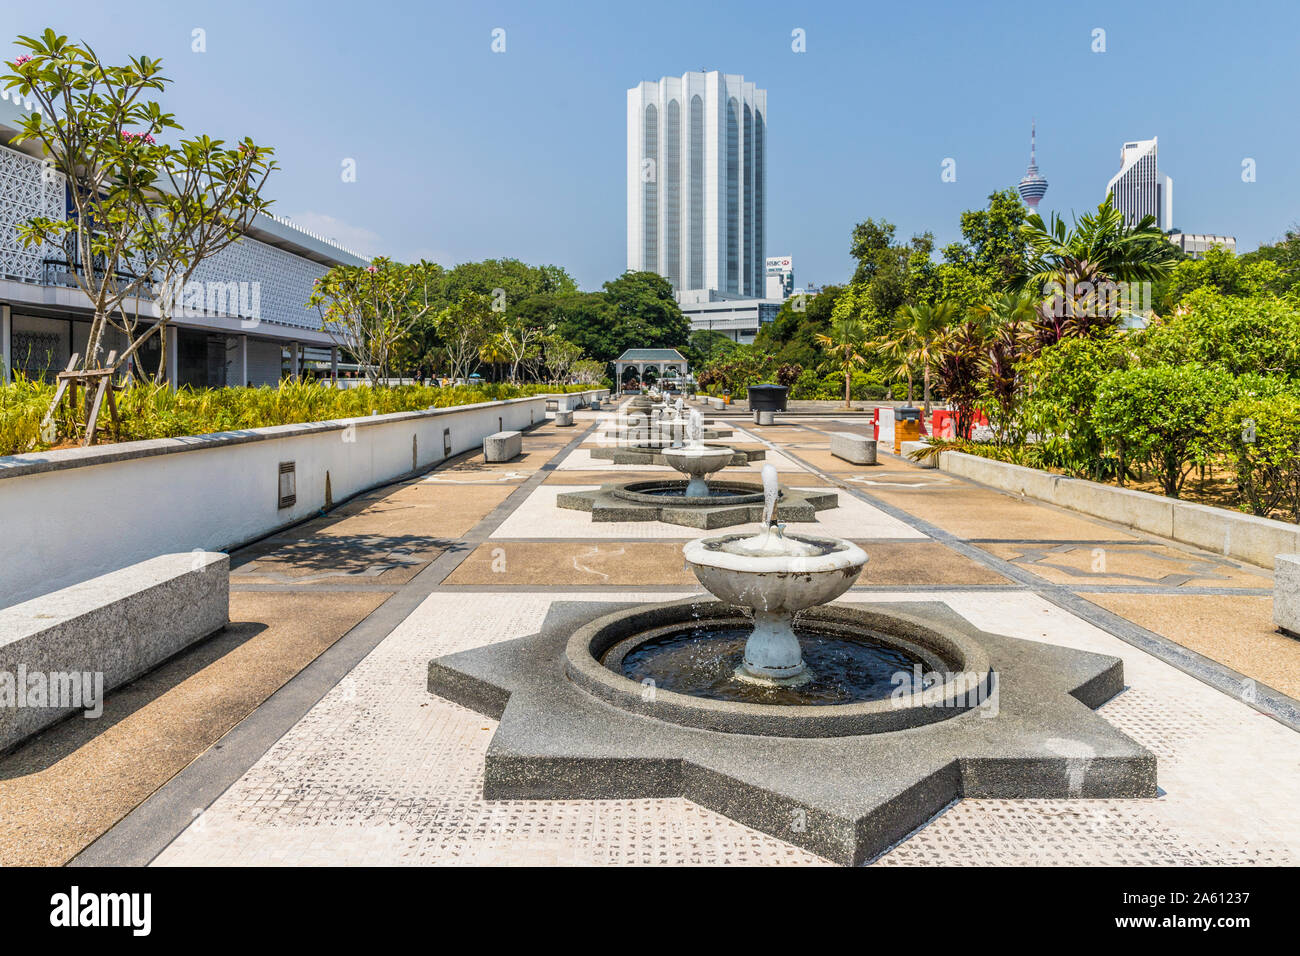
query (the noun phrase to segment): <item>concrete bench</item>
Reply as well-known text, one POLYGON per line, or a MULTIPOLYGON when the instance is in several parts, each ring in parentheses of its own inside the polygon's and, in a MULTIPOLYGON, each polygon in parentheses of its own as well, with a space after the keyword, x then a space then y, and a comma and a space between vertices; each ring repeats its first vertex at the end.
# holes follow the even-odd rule
POLYGON ((868 465, 877 464, 877 440, 853 433, 840 432, 831 434, 831 455, 855 464, 868 465))
POLYGON ((919 461, 913 461, 910 456, 914 452, 928 447, 929 443, 921 441, 902 441, 899 446, 901 457, 922 468, 938 468, 938 457, 933 455, 919 461))
POLYGON ((1280 554, 1275 557, 1274 566, 1274 580, 1273 619, 1277 627, 1300 638, 1300 554, 1280 554))
POLYGON ((573 424, 573 411, 556 411, 554 419, 556 427, 571 427, 573 424))
POLYGON ((507 462, 522 454, 522 433, 518 431, 504 431, 485 436, 483 446, 485 462, 507 462))
POLYGON ((156 557, 10 607, 0 611, 0 753, 73 712, 82 711, 93 717, 102 712, 103 694, 146 673, 179 652, 225 626, 229 618, 229 558, 226 554, 197 551, 156 557))

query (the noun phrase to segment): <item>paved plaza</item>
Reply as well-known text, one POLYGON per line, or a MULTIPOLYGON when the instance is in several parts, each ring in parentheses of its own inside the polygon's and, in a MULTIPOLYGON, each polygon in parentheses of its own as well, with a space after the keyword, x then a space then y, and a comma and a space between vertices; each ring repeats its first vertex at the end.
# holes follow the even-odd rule
MULTIPOLYGON (((231 624, 219 634, 109 697, 103 720, 67 720, 0 760, 0 864, 123 863, 248 865, 427 864, 826 864, 817 856, 682 799, 486 802, 481 793, 484 758, 496 722, 426 691, 430 659, 536 633, 554 605, 566 602, 660 602, 701 593, 680 548, 698 532, 659 522, 592 522, 589 513, 556 509, 556 494, 672 473, 664 466, 619 466, 591 455, 615 412, 578 411, 571 429, 545 424, 525 434, 523 456, 500 465, 465 455, 427 474, 377 490, 231 555, 231 624)), ((940 601, 981 630, 1123 658, 1126 689, 1097 712, 1158 758, 1158 798, 1116 800, 959 800, 871 864, 1295 864, 1300 861, 1300 734, 1290 725, 1300 693, 1300 643, 1273 630, 1270 613, 1272 574, 1264 569, 1000 492, 881 453, 879 466, 853 466, 829 454, 832 431, 871 431, 866 416, 792 415, 769 427, 727 416, 732 446, 766 448, 766 459, 719 472, 720 478, 756 481, 766 461, 790 488, 837 491, 840 506, 799 527, 850 539, 868 551, 871 563, 843 602, 940 601)))

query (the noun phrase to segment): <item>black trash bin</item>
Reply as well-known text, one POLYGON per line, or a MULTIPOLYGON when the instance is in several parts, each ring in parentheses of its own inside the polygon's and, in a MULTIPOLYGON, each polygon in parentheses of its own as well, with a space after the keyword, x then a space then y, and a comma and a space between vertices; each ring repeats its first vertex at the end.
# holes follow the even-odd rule
POLYGON ((920 422, 922 409, 919 407, 903 407, 895 409, 894 413, 896 421, 913 421, 920 422))
POLYGON ((788 387, 769 383, 748 387, 747 396, 750 410, 754 412, 765 411, 778 412, 787 410, 788 387))

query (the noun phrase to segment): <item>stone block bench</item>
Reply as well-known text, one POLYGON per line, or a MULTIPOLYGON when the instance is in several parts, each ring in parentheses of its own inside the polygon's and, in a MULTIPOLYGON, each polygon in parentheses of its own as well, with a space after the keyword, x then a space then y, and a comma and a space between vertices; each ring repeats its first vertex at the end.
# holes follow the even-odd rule
POLYGON ((229 618, 229 558, 226 554, 197 551, 159 556, 0 610, 0 753, 68 715, 80 710, 93 717, 102 712, 103 694, 146 673, 195 642, 200 641, 225 626, 229 618))
POLYGON ((900 456, 919 467, 933 469, 938 467, 938 461, 937 456, 931 456, 919 461, 913 461, 910 456, 914 452, 928 447, 929 443, 921 441, 904 441, 899 444, 900 456))
POLYGON ((522 433, 518 431, 501 431, 485 437, 483 447, 485 462, 507 462, 522 454, 522 433))
POLYGON ((832 455, 854 464, 869 465, 877 464, 877 440, 858 434, 844 432, 832 433, 830 450, 832 455))
POLYGON ((1300 637, 1300 554, 1280 554, 1275 557, 1274 568, 1274 589, 1273 608, 1274 622, 1277 627, 1295 636, 1300 637))
POLYGON ((554 418, 554 422, 557 427, 569 427, 573 426, 573 411, 556 411, 554 418))

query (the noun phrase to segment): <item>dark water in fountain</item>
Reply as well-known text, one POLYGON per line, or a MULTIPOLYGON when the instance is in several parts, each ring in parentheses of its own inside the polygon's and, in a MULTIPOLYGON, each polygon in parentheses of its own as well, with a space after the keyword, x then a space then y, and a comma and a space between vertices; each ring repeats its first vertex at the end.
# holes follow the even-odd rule
MULTIPOLYGON (((654 497, 671 498, 685 498, 685 486, 680 487, 654 488, 637 492, 654 497)), ((724 499, 754 494, 752 492, 745 492, 741 493, 724 489, 709 487, 706 494, 691 496, 695 498, 724 499)))
POLYGON ((854 640, 795 627, 813 679, 798 687, 768 687, 736 679, 734 672, 741 663, 750 627, 740 626, 729 628, 694 628, 649 641, 631 650, 622 661, 622 674, 638 683, 650 678, 659 689, 721 701, 787 705, 832 705, 886 699, 901 685, 892 678, 901 671, 908 677, 903 689, 910 690, 913 670, 921 661, 897 649, 873 641, 868 635, 854 640))

